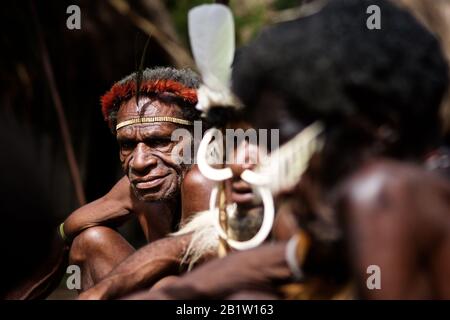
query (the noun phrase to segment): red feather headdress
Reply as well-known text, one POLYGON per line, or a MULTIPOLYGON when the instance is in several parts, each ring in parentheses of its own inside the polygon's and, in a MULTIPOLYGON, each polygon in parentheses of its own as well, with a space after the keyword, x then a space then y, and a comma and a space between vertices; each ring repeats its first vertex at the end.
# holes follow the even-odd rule
MULTIPOLYGON (((140 93, 144 95, 149 94, 156 94, 169 93, 186 102, 193 104, 197 104, 197 94, 195 88, 189 88, 176 81, 170 80, 149 80, 142 83, 140 89, 140 93)), ((105 120, 109 120, 109 113, 119 107, 118 104, 136 95, 136 81, 131 81, 124 84, 118 83, 114 84, 110 90, 106 94, 101 97, 102 112, 105 120)))

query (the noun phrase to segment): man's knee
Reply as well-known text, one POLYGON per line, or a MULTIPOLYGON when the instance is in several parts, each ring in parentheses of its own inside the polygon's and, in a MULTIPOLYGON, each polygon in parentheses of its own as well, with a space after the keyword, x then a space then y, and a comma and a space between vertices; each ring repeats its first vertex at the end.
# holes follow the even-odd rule
POLYGON ((111 245, 111 238, 117 237, 117 232, 110 228, 102 226, 95 226, 97 227, 92 227, 85 230, 75 237, 73 241, 71 246, 69 259, 71 264, 78 264, 82 263, 87 260, 90 256, 94 256, 100 254, 104 250, 106 250, 108 245, 111 245))

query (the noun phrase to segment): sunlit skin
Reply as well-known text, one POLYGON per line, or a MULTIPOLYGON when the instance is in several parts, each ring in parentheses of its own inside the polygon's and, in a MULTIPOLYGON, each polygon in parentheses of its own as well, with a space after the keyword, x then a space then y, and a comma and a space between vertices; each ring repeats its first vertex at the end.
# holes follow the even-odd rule
MULTIPOLYGON (((190 140, 175 135, 177 141, 169 141, 175 129, 187 130, 191 127, 165 122, 129 126, 118 130, 117 137, 120 147, 119 155, 126 175, 119 180, 108 193, 96 200, 77 209, 64 221, 63 230, 68 239, 72 239, 69 248, 59 235, 55 244, 59 250, 55 250, 55 262, 49 260, 45 270, 39 270, 35 277, 8 295, 17 298, 34 297, 52 289, 49 283, 58 284, 66 266, 66 254, 70 264, 79 266, 81 270, 81 291, 84 292, 103 280, 107 280, 112 271, 125 277, 115 277, 114 287, 106 287, 106 293, 113 297, 123 292, 131 291, 145 280, 148 284, 154 283, 168 275, 179 274, 182 255, 191 235, 182 238, 166 237, 169 233, 178 229, 180 223, 194 213, 208 209, 208 199, 213 183, 201 175, 197 165, 177 164, 178 157, 184 157, 182 151, 191 150, 190 140), (148 244, 137 251, 115 228, 133 219, 137 219, 148 244), (175 155, 172 160, 171 150, 175 155)), ((155 98, 141 97, 137 107, 135 97, 121 103, 116 123, 140 116, 169 116, 184 119, 181 108, 194 108, 190 104, 179 106, 174 100, 173 95, 162 93, 155 98)), ((99 294, 99 290, 88 290, 93 298, 106 298, 99 294)), ((101 283, 111 284, 110 280, 101 283)), ((168 282, 163 278, 162 283, 168 282)))
MULTIPOLYGON (((142 248, 125 260, 97 284, 80 295, 80 299, 107 299, 116 298, 141 288, 142 281, 146 282, 148 287, 152 286, 153 291, 172 284, 178 278, 174 276, 179 274, 181 260, 184 251, 190 240, 190 234, 185 236, 170 237, 156 241, 142 248), (162 275, 170 275, 156 282, 162 275)), ((252 169, 257 162, 256 155, 258 150, 256 146, 243 142, 231 156, 234 164, 230 165, 234 174, 234 178, 226 181, 227 188, 230 192, 228 201, 237 203, 240 211, 248 214, 258 215, 261 209, 260 201, 256 202, 250 185, 239 179, 241 172, 246 169, 252 169)), ((193 213, 201 210, 202 206, 208 205, 209 196, 213 183, 204 177, 195 166, 184 175, 181 190, 181 197, 183 205, 182 219, 193 213)), ((135 130, 140 134, 141 130, 135 130)))
MULTIPOLYGON (((120 181, 106 197, 80 209, 67 224, 70 230, 77 230, 80 224, 90 226, 73 240, 70 253, 70 263, 80 265, 82 269, 82 291, 88 289, 104 278, 120 263, 130 256, 131 267, 141 270, 143 258, 147 251, 135 250, 120 234, 98 222, 102 218, 97 218, 100 214, 106 216, 108 221, 119 219, 124 220, 137 217, 148 242, 155 242, 174 230, 179 222, 191 214, 207 208, 207 200, 200 196, 209 193, 211 185, 203 178, 196 167, 177 163, 177 157, 172 157, 172 152, 176 146, 182 150, 191 140, 182 138, 171 141, 172 132, 177 129, 188 127, 168 122, 156 122, 149 124, 137 124, 124 127, 117 131, 117 138, 120 150, 119 154, 123 169, 127 176, 120 181), (93 216, 96 219, 94 225, 91 221, 93 216), (190 191, 185 193, 186 187, 190 191)), ((166 98, 155 100, 144 96, 140 100, 137 108, 135 96, 121 105, 117 115, 117 123, 138 117, 167 116, 184 119, 179 106, 166 98)), ((169 248, 178 248, 179 241, 174 240, 173 244, 169 239, 167 243, 163 241, 163 246, 156 244, 156 251, 163 254, 170 252, 169 248)), ((164 270, 171 268, 175 260, 171 260, 162 266, 164 270)), ((155 257, 153 245, 150 256, 155 257)))
MULTIPOLYGON (((157 122, 149 124, 139 124, 127 126, 118 130, 117 139, 120 150, 120 160, 124 171, 127 175, 138 198, 145 201, 160 201, 173 199, 179 191, 185 168, 184 164, 177 164, 172 155, 172 151, 177 143, 188 143, 188 139, 179 141, 171 141, 172 132, 181 126, 168 122, 157 122)), ((117 123, 138 117, 167 116, 182 118, 181 109, 177 106, 144 97, 139 100, 139 110, 136 106, 136 102, 134 98, 123 104, 117 115, 117 123)))

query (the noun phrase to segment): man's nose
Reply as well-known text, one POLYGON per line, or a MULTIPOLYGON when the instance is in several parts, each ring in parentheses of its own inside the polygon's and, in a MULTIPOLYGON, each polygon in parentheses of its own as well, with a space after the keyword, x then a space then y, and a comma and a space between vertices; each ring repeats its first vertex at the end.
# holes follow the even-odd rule
POLYGON ((130 168, 134 174, 144 175, 147 174, 157 163, 157 159, 152 154, 150 148, 143 143, 139 143, 136 147, 134 156, 130 164, 130 168))
POLYGON ((257 146, 252 145, 245 141, 239 146, 234 159, 234 163, 230 166, 233 172, 234 177, 240 177, 241 173, 247 169, 253 170, 257 166, 258 158, 258 154, 259 150, 258 150, 257 146))
POLYGON ((232 169, 233 175, 235 178, 239 179, 242 172, 246 170, 247 169, 253 170, 256 166, 256 163, 251 162, 249 163, 244 163, 246 162, 242 163, 231 164, 229 167, 232 169))

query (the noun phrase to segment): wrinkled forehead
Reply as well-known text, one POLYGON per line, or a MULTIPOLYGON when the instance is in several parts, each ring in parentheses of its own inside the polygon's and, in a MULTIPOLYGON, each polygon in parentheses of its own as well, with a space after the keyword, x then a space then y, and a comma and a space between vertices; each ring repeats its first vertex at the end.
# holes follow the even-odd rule
MULTIPOLYGON (((117 113, 117 123, 122 123, 133 119, 147 117, 167 117, 182 118, 181 108, 176 103, 172 102, 163 101, 159 99, 154 99, 144 96, 139 99, 139 104, 136 103, 136 98, 134 97, 122 104, 117 113)), ((133 124, 125 126, 117 131, 117 136, 132 135, 138 132, 145 133, 144 132, 166 134, 171 132, 178 127, 177 125, 169 122, 155 122, 153 123, 133 124)))
POLYGON ((173 102, 163 101, 158 99, 154 99, 144 96, 139 99, 139 104, 136 103, 136 99, 137 98, 133 97, 129 100, 121 105, 118 111, 117 116, 117 123, 139 117, 166 116, 182 118, 182 114, 180 106, 173 102))
POLYGON ((136 140, 144 140, 154 138, 171 138, 173 131, 178 128, 176 124, 164 122, 145 124, 139 124, 127 126, 118 130, 116 135, 119 140, 125 139, 136 140))
MULTIPOLYGON (((117 116, 117 123, 141 117, 171 117, 182 118, 182 113, 180 107, 174 103, 165 102, 158 99, 153 99, 144 96, 139 99, 139 105, 136 104, 136 100, 135 96, 120 106, 117 116)), ((135 136, 138 134, 143 138, 155 136, 160 137, 170 135, 178 127, 176 124, 168 122, 153 122, 155 123, 132 124, 119 129, 117 132, 117 138, 130 138, 135 136)))

